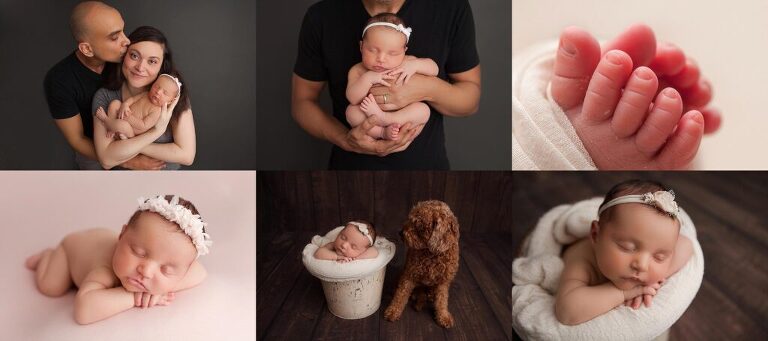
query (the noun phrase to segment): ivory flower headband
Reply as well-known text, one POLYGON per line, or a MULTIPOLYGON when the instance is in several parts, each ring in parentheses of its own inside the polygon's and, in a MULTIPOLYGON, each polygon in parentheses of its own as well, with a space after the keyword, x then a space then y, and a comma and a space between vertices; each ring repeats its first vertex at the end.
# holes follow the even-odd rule
POLYGON ((652 206, 664 212, 670 216, 676 218, 679 212, 679 208, 677 204, 674 200, 675 198, 674 191, 670 190, 668 191, 658 191, 651 193, 651 192, 640 195, 627 195, 618 197, 611 200, 599 208, 598 216, 604 211, 609 208, 620 204, 631 203, 640 203, 652 206))
POLYGON ((198 214, 194 214, 187 208, 178 204, 179 197, 174 195, 170 202, 166 201, 163 196, 158 196, 148 199, 142 197, 138 199, 139 205, 138 210, 155 212, 172 222, 177 223, 184 233, 190 237, 197 251, 197 256, 208 254, 212 242, 209 235, 204 232, 204 227, 208 225, 201 218, 198 214))
POLYGON ((363 235, 367 237, 370 243, 370 246, 373 246, 374 242, 372 237, 371 236, 367 225, 366 224, 354 221, 351 221, 347 224, 351 224, 357 227, 357 228, 363 235))
POLYGON ((387 22, 375 22, 366 26, 363 31, 362 36, 365 36, 365 33, 369 28, 377 26, 384 26, 392 28, 399 32, 403 33, 406 37, 406 43, 408 43, 412 30, 410 27, 406 27, 401 24, 397 24, 397 25, 387 22))

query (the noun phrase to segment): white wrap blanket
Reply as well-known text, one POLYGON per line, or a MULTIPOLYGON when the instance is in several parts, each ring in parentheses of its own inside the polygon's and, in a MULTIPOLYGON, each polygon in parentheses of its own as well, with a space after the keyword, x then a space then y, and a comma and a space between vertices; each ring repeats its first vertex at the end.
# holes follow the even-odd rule
POLYGON ((695 226, 688 215, 681 209, 679 216, 682 223, 680 233, 691 239, 693 246, 693 255, 684 267, 668 279, 654 298, 651 308, 643 306, 636 310, 622 305, 585 323, 569 327, 558 322, 554 313, 555 295, 563 265, 560 255, 563 247, 588 235, 591 221, 595 220, 602 198, 595 198, 571 204, 557 206, 544 214, 524 243, 521 257, 514 260, 512 273, 513 279, 512 298, 513 328, 525 340, 650 340, 665 332, 683 313, 693 300, 701 284, 704 268, 704 260, 701 248, 696 236, 695 226))
POLYGON ((548 86, 552 75, 555 55, 558 44, 556 41, 531 47, 513 57, 512 90, 513 111, 512 116, 512 170, 595 170, 595 166, 573 127, 563 111, 548 94, 548 86))

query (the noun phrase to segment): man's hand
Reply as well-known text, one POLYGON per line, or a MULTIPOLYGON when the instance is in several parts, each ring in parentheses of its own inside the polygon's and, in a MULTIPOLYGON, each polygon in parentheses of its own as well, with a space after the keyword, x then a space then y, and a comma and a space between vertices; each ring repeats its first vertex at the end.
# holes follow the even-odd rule
POLYGON ((153 307, 157 305, 164 306, 170 305, 170 304, 175 298, 175 292, 170 292, 165 294, 161 294, 153 295, 149 293, 145 292, 134 292, 134 306, 137 307, 146 308, 153 307))
POLYGON ((415 74, 409 78, 409 83, 400 85, 395 84, 388 87, 377 85, 372 87, 369 92, 374 96, 381 109, 385 111, 391 111, 398 110, 412 103, 427 100, 422 94, 426 92, 424 90, 428 85, 429 79, 434 77, 415 74))
POLYGON ((401 127, 400 132, 401 139, 395 140, 376 140, 367 133, 376 126, 375 123, 377 119, 375 116, 371 116, 359 125, 349 130, 346 136, 346 150, 349 151, 362 154, 376 155, 382 157, 397 152, 405 150, 422 129, 423 125, 414 126, 410 123, 407 123, 401 127))
POLYGON ((167 164, 163 161, 141 154, 139 154, 129 160, 124 162, 120 166, 127 169, 136 170, 161 170, 165 168, 167 164))

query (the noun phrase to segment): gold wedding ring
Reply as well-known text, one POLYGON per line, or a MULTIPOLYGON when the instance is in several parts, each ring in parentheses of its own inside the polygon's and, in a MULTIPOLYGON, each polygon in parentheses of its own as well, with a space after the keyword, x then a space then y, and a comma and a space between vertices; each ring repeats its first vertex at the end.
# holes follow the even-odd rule
POLYGON ((383 94, 383 104, 387 104, 387 94, 383 94))

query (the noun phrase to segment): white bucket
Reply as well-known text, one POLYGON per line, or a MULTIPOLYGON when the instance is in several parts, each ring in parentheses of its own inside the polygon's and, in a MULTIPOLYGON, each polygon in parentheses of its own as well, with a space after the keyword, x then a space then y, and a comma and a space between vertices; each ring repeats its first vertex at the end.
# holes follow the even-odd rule
POLYGON ((318 248, 334 240, 344 226, 340 226, 329 232, 324 236, 314 236, 311 243, 307 244, 302 252, 302 260, 309 273, 321 280, 329 310, 336 316, 345 319, 360 319, 369 316, 378 310, 380 306, 386 267, 395 255, 396 248, 394 244, 381 236, 377 237, 374 246, 378 251, 377 257, 373 259, 365 259, 342 263, 334 261, 315 259, 314 254, 318 248))
POLYGON ((329 310, 336 316, 345 319, 360 319, 369 316, 377 311, 380 306, 386 267, 383 267, 367 277, 345 281, 337 282, 321 281, 329 310))

